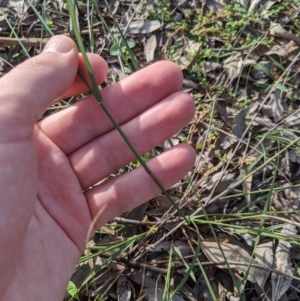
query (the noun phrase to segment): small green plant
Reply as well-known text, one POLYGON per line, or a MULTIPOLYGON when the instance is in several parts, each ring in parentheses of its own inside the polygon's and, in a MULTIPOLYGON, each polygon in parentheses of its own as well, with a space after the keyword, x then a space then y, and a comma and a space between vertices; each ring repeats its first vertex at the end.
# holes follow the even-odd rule
POLYGON ((70 281, 69 282, 67 288, 67 290, 68 294, 73 298, 71 299, 78 300, 79 300, 78 289, 75 284, 74 282, 70 281))
MULTIPOLYGON (((126 42, 122 40, 120 41, 120 36, 116 35, 115 38, 115 40, 120 42, 120 44, 113 43, 111 47, 110 48, 110 55, 113 56, 117 56, 121 55, 122 52, 127 60, 129 60, 130 57, 129 52, 125 43, 126 42)), ((129 40, 126 40, 129 48, 131 49, 135 47, 135 41, 131 39, 127 39, 129 40)))
POLYGON ((165 21, 170 21, 172 18, 171 1, 169 0, 165 0, 161 1, 155 2, 154 7, 152 11, 149 11, 149 19, 153 19, 153 20, 157 19, 165 21))
POLYGON ((251 103, 251 99, 248 98, 244 99, 245 100, 239 102, 235 102, 233 105, 233 108, 238 110, 243 109, 249 107, 249 106, 251 103))

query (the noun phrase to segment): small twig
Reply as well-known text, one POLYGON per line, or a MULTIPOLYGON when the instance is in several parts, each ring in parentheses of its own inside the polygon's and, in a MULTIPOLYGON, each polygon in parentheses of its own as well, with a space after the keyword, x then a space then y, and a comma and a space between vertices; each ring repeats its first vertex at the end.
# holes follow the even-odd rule
MULTIPOLYGON (((114 261, 116 261, 125 265, 136 269, 146 269, 150 271, 157 272, 163 274, 167 274, 167 270, 165 269, 156 267, 149 264, 140 263, 138 262, 129 260, 122 257, 116 257, 114 261)), ((280 275, 290 279, 300 281, 300 277, 298 277, 284 273, 280 271, 268 268, 258 264, 251 264, 251 267, 260 269, 280 275)), ((201 262, 202 267, 203 266, 226 266, 226 262, 213 262, 210 261, 206 262, 201 262)), ((248 266, 249 264, 250 263, 244 262, 240 262, 228 261, 229 266, 230 265, 243 266, 248 266)), ((184 269, 187 268, 183 265, 177 265, 176 268, 179 269, 184 269)), ((108 254, 101 254, 101 257, 108 258, 112 256, 108 254)), ((189 259, 194 257, 194 255, 190 255, 188 256, 184 256, 184 259, 189 259)), ((197 263, 194 265, 198 265, 197 263)), ((153 264, 155 263, 154 261, 153 264)))
MULTIPOLYGON (((141 226, 157 226, 159 225, 158 222, 149 222, 151 221, 146 222, 135 220, 128 219, 120 217, 117 217, 113 219, 113 221, 119 223, 128 225, 141 226)), ((176 219, 168 220, 163 223, 165 224, 169 224, 176 223, 183 220, 182 218, 178 218, 176 219)))
MULTIPOLYGON (((0 37, 0 45, 19 45, 19 41, 20 42, 25 46, 33 47, 41 44, 44 46, 48 41, 51 38, 20 38, 18 39, 16 38, 0 37)), ((80 31, 81 35, 85 35, 89 34, 89 30, 87 29, 80 31)), ((94 28, 93 31, 95 33, 99 31, 99 28, 94 28)), ((70 34, 68 33, 63 33, 61 34, 70 37, 70 34)))

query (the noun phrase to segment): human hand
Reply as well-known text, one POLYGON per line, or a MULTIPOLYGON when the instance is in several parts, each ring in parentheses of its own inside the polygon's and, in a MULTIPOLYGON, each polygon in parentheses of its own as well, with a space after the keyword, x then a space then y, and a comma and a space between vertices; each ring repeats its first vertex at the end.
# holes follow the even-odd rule
MULTIPOLYGON (((82 58, 78 53, 76 46, 69 38, 58 36, 51 39, 43 53, 21 64, 0 80, 0 276, 0 300, 36 300, 62 300, 69 279, 84 248, 91 222, 96 218, 95 229, 116 216, 137 206, 153 197, 160 192, 153 180, 141 167, 131 172, 114 178, 83 192, 87 189, 134 159, 133 154, 110 122, 93 96, 89 96, 72 106, 37 123, 40 116, 54 101, 88 90, 77 74, 78 69, 87 76, 82 58)), ((182 82, 182 74, 174 64, 165 61, 154 64, 103 90, 102 95, 106 105, 141 155, 179 131, 194 115, 194 102, 187 94, 179 92, 182 82)), ((195 154, 192 148, 187 145, 180 145, 149 161, 149 166, 166 189, 181 179, 194 164, 195 154)), ((99 56, 90 54, 89 58, 98 82, 102 82, 107 72, 107 65, 99 56)))

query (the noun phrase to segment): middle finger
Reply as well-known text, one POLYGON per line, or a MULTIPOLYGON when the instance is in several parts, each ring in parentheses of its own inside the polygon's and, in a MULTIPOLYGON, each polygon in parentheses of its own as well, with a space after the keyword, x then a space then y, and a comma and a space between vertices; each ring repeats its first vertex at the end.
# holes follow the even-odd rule
MULTIPOLYGON (((162 100, 169 95, 179 90, 182 85, 182 71, 174 64, 167 61, 161 61, 135 73, 119 82, 102 90, 103 101, 116 120, 120 125, 139 115, 145 110, 162 100)), ((114 128, 111 122, 103 111, 96 99, 91 95, 70 107, 47 118, 41 121, 38 125, 43 132, 67 155, 75 151, 85 144, 102 135, 108 132, 114 128)))
MULTIPOLYGON (((195 107, 192 98, 187 94, 181 92, 177 92, 133 119, 122 125, 122 129, 141 156, 177 132, 186 124, 190 121, 193 116, 195 107)), ((83 188, 89 187, 135 159, 134 155, 116 129, 115 129, 85 145, 70 155, 69 160, 83 188)))

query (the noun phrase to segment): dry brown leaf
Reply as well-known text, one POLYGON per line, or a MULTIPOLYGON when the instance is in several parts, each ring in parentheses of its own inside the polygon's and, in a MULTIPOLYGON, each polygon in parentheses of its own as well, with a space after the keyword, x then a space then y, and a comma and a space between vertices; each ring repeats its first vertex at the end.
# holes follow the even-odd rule
MULTIPOLYGON (((247 233, 243 234, 240 234, 243 239, 248 246, 253 247, 253 246, 255 242, 255 238, 253 237, 254 236, 247 233)), ((253 208, 252 206, 251 209, 253 208)))
POLYGON ((238 139, 235 137, 230 135, 230 136, 223 133, 221 133, 216 140, 215 144, 217 149, 220 149, 227 150, 231 147, 236 143, 238 142, 238 139))
MULTIPOLYGON (((275 263, 276 267, 275 268, 276 270, 292 276, 294 273, 292 266, 290 255, 291 247, 292 247, 290 242, 279 240, 279 243, 276 249, 275 256, 276 260, 275 263)), ((281 297, 289 288, 292 282, 292 278, 287 278, 281 275, 276 273, 272 273, 271 281, 272 283, 272 301, 278 301, 281 297)), ((285 235, 297 235, 297 229, 294 225, 286 224, 282 229, 281 233, 285 235)))
POLYGON ((186 87, 192 88, 193 89, 197 89, 195 90, 199 89, 199 84, 198 84, 191 80, 185 79, 183 79, 183 85, 186 87))
POLYGON ((273 113, 273 119, 276 124, 282 117, 282 115, 284 111, 283 100, 284 102, 284 97, 283 93, 279 90, 277 90, 271 94, 270 97, 270 103, 273 113))
POLYGON ((118 278, 117 283, 117 288, 116 292, 118 296, 118 301, 130 301, 132 296, 131 286, 130 285, 128 279, 125 275, 122 275, 118 278))
POLYGON ((219 68, 221 68, 221 64, 214 62, 206 62, 204 68, 203 66, 202 70, 204 73, 208 73, 212 71, 214 71, 219 68))
MULTIPOLYGON (((295 51, 297 53, 299 50, 299 46, 292 40, 288 43, 284 44, 285 49, 287 53, 291 56, 291 53, 292 55, 295 51)), ((290 61, 291 60, 293 59, 289 57, 290 61)))
MULTIPOLYGON (((193 289, 194 294, 197 296, 197 300, 213 301, 213 300, 205 282, 203 277, 201 275, 197 280, 197 282, 193 289)), ((210 271, 207 271, 208 275, 207 276, 210 280, 211 278, 210 284, 216 298, 219 300, 219 291, 217 281, 214 280, 215 277, 212 275, 210 275, 210 271)))
POLYGON ((240 58, 239 60, 231 61, 224 66, 225 69, 228 76, 228 78, 230 81, 231 82, 238 77, 239 77, 242 72, 243 69, 252 65, 257 61, 250 59, 246 59, 240 58))
POLYGON ((288 127, 292 127, 300 124, 300 109, 296 111, 290 115, 284 120, 283 124, 288 127))
POLYGON ((267 55, 276 55, 284 57, 287 57, 288 56, 288 52, 282 47, 279 45, 274 45, 269 51, 264 54, 267 55))
POLYGON ((156 37, 155 35, 151 35, 151 36, 147 41, 144 48, 144 51, 147 63, 151 62, 154 58, 155 51, 157 46, 157 42, 156 37))
MULTIPOLYGON (((298 187, 295 187, 291 188, 287 188, 278 193, 274 193, 273 197, 272 198, 272 204, 273 202, 275 208, 279 211, 295 211, 300 212, 300 188, 298 187)), ((300 222, 300 215, 298 214, 288 214, 287 217, 295 221, 300 222)), ((289 186, 289 184, 287 184, 283 186, 289 186)))
POLYGON ((128 33, 135 34, 145 34, 153 32, 157 30, 161 27, 161 22, 157 20, 154 20, 150 21, 135 21, 131 22, 128 28, 128 33))
MULTIPOLYGON (((247 251, 243 248, 241 244, 221 243, 220 244, 226 257, 227 261, 232 262, 248 264, 250 263, 251 257, 247 251)), ((225 261, 220 250, 217 243, 215 242, 203 241, 201 244, 201 248, 203 252, 210 261, 217 263, 225 261)), ((251 267, 247 278, 251 283, 256 283, 256 276, 257 270, 251 267)), ((249 267, 231 263, 230 266, 233 269, 240 272, 245 273, 249 267)), ((223 265, 217 266, 222 269, 227 268, 223 265)), ((252 262, 257 264, 258 263, 254 258, 252 262)))
POLYGON ((154 252, 160 252, 164 251, 169 253, 172 246, 173 245, 177 247, 180 251, 183 257, 184 256, 189 255, 193 253, 193 251, 189 245, 189 244, 182 241, 177 240, 177 241, 170 243, 172 242, 167 241, 163 241, 157 244, 156 244, 154 249, 151 250, 154 252))
MULTIPOLYGON (((145 289, 143 290, 146 296, 146 299, 149 301, 159 301, 163 300, 163 293, 164 293, 163 289, 162 289, 155 287, 150 287, 152 288, 145 289)), ((169 301, 185 301, 180 296, 176 295, 169 301)))
POLYGON ((114 235, 116 234, 115 229, 115 227, 103 225, 104 226, 101 226, 100 230, 101 232, 105 232, 109 234, 114 235))
POLYGON ((264 1, 262 0, 253 0, 250 5, 249 10, 249 11, 253 11, 253 12, 257 11, 258 7, 261 3, 262 2, 264 1))
MULTIPOLYGON (((257 81, 258 80, 264 78, 269 78, 269 77, 265 72, 258 68, 258 65, 254 65, 254 66, 251 71, 251 75, 253 79, 257 81)), ((271 70, 272 67, 272 63, 268 61, 262 61, 258 64, 264 67, 269 70, 271 70)))
MULTIPOLYGON (((273 264, 274 260, 273 246, 273 242, 269 240, 269 242, 264 243, 257 245, 257 246, 254 252, 255 252, 255 257, 259 264, 270 269, 272 269, 273 264)), ((270 272, 270 271, 265 270, 261 269, 257 269, 255 276, 257 283, 264 290, 264 286, 269 276, 270 272)))
POLYGON ((260 12, 261 10, 262 15, 266 16, 267 20, 269 17, 269 12, 272 6, 278 2, 278 0, 270 1, 272 0, 266 0, 268 1, 264 1, 263 5, 260 8, 260 12))
POLYGON ((274 36, 275 36, 289 40, 293 40, 295 42, 299 45, 300 45, 300 37, 297 36, 291 33, 286 30, 279 24, 275 23, 271 23, 270 30, 270 34, 274 36))
MULTIPOLYGON (((169 208, 173 206, 172 205, 167 196, 165 195, 159 195, 154 199, 158 202, 158 206, 161 207, 165 207, 169 208)), ((177 202, 178 200, 179 199, 175 197, 171 197, 174 202, 177 202)))
POLYGON ((285 151, 282 156, 279 163, 279 170, 280 174, 286 175, 289 179, 291 176, 291 164, 290 156, 288 151, 285 151))
MULTIPOLYGON (((252 186, 253 175, 251 175, 245 179, 242 183, 242 186, 245 194, 245 198, 248 205, 249 204, 251 203, 251 194, 250 194, 252 186)), ((243 164, 243 165, 240 169, 240 173, 241 175, 245 173, 248 167, 248 165, 247 164, 243 164)))
POLYGON ((154 279, 146 274, 145 275, 145 271, 140 271, 134 270, 128 274, 128 277, 134 282, 143 287, 148 288, 156 287, 163 288, 164 286, 163 284, 156 279, 154 279))
POLYGON ((25 15, 25 12, 28 8, 26 1, 22 0, 16 0, 12 1, 9 1, 8 6, 14 10, 18 15, 20 18, 23 15, 25 15))
POLYGON ((107 3, 109 3, 109 10, 112 15, 115 15, 118 10, 120 3, 120 2, 115 0, 111 0, 107 3))
POLYGON ((244 108, 246 109, 243 109, 236 115, 234 119, 232 132, 236 137, 240 139, 243 137, 246 126, 245 125, 245 121, 248 114, 249 109, 248 108, 244 108))
POLYGON ((300 150, 297 149, 293 150, 293 149, 288 152, 289 154, 289 159, 291 162, 300 164, 300 150))
POLYGON ((222 192, 228 188, 231 183, 232 185, 232 183, 236 177, 234 173, 226 174, 222 173, 224 172, 219 172, 215 174, 214 174, 212 178, 206 179, 206 181, 201 185, 204 187, 208 190, 210 191, 210 190, 214 189, 214 194, 217 194, 222 192))
POLYGON ((205 4, 209 9, 214 11, 217 14, 221 12, 228 3, 227 1, 223 0, 206 0, 205 4))

